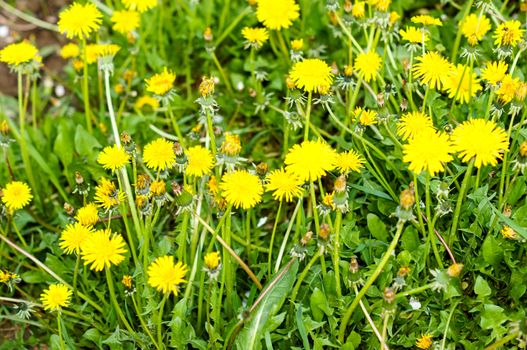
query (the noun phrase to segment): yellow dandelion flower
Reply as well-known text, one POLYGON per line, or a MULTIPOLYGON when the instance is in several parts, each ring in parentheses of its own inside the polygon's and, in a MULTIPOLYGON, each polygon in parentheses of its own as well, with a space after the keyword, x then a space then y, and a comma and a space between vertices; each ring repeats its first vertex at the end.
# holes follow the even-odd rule
POLYGON ((521 84, 520 78, 513 78, 510 74, 506 74, 502 80, 496 93, 498 97, 499 101, 505 104, 511 102, 515 96, 517 91, 521 84))
POLYGON ((219 252, 209 252, 211 253, 207 253, 204 257, 204 263, 208 270, 216 270, 220 264, 221 258, 219 252))
POLYGON ((140 16, 138 12, 134 11, 128 11, 124 10, 122 11, 114 11, 112 16, 110 20, 113 24, 112 29, 122 34, 127 34, 132 31, 136 30, 140 24, 140 16))
POLYGON ((97 58, 107 57, 114 57, 120 49, 121 48, 117 45, 113 44, 100 44, 96 46, 95 56, 96 54, 97 58))
POLYGON ((441 20, 428 15, 419 15, 417 16, 413 16, 411 19, 412 22, 417 24, 421 24, 425 26, 442 26, 442 24, 441 20))
POLYGON ((210 173, 212 168, 214 164, 214 158, 209 150, 199 145, 188 148, 185 153, 186 153, 188 159, 188 163, 186 168, 185 173, 190 176, 200 177, 210 173))
POLYGON ((129 10, 136 11, 140 12, 138 13, 143 13, 150 9, 151 9, 157 6, 158 2, 158 0, 122 0, 123 5, 129 10))
POLYGON ((92 203, 89 203, 79 209, 78 208, 75 218, 81 225, 86 226, 90 226, 94 225, 98 222, 99 218, 99 215, 98 210, 96 204, 92 203))
POLYGON ((175 74, 171 72, 165 67, 161 73, 156 74, 150 78, 145 79, 146 85, 146 90, 155 94, 156 95, 162 96, 168 93, 172 90, 174 82, 176 78, 175 74))
POLYGON ((78 45, 74 43, 69 43, 65 45, 60 49, 60 56, 65 59, 74 58, 78 57, 80 54, 80 49, 78 45))
POLYGON ((102 271, 105 267, 109 268, 113 265, 119 265, 125 258, 124 254, 127 252, 125 243, 123 237, 119 234, 113 233, 108 229, 104 230, 97 230, 85 239, 81 246, 81 254, 85 265, 91 264, 90 269, 96 271, 102 271))
POLYGON ((398 13, 394 11, 392 11, 391 13, 390 11, 389 22, 390 26, 393 26, 401 17, 402 16, 398 13))
POLYGON ((298 176, 287 172, 282 168, 270 172, 266 178, 266 183, 265 187, 267 191, 273 191, 272 197, 276 200, 281 201, 285 199, 287 202, 291 202, 292 200, 301 196, 303 191, 301 187, 302 183, 298 176))
POLYGON ((244 27, 242 30, 242 35, 246 41, 248 45, 246 46, 250 46, 252 45, 257 48, 261 47, 264 43, 268 40, 269 36, 268 32, 266 28, 256 28, 244 27))
POLYGON ((504 226, 500 232, 504 238, 511 239, 515 239, 517 238, 517 234, 516 233, 512 228, 508 226, 504 226))
POLYGON ((444 90, 448 93, 449 97, 461 102, 462 103, 468 103, 472 97, 474 97, 482 88, 476 74, 470 72, 470 68, 466 65, 458 64, 449 71, 444 83, 444 90))
POLYGON ((188 271, 188 267, 184 263, 180 262, 174 263, 174 256, 162 256, 157 258, 149 265, 147 273, 148 273, 148 284, 164 294, 168 294, 173 293, 177 296, 180 284, 186 283, 185 276, 188 271))
POLYGON ((263 192, 263 187, 258 177, 245 170, 234 170, 236 171, 225 173, 222 177, 220 187, 222 196, 228 203, 236 208, 242 207, 244 209, 250 209, 260 202, 263 192))
POLYGON ((294 20, 298 19, 300 9, 294 0, 257 0, 257 4, 256 15, 259 22, 263 23, 266 28, 273 30, 277 30, 289 28, 294 20))
POLYGON ((356 17, 357 18, 363 18, 365 15, 365 1, 357 1, 353 4, 352 9, 352 16, 356 17))
POLYGON ((98 206, 108 210, 112 209, 120 204, 125 198, 125 193, 117 189, 115 183, 105 178, 102 178, 99 184, 95 189, 95 194, 94 198, 96 203, 98 203, 98 206))
POLYGON ((487 80, 489 84, 493 85, 497 85, 499 83, 505 78, 508 67, 507 63, 501 60, 497 61, 493 61, 487 62, 485 68, 481 70, 481 75, 482 79, 487 80))
POLYGON ((489 121, 482 119, 471 119, 463 123, 455 128, 451 136, 452 141, 455 151, 460 152, 460 156, 463 162, 467 162, 475 157, 474 166, 478 168, 488 164, 495 166, 498 159, 501 159, 502 155, 509 147, 509 143, 506 132, 502 128, 497 126, 493 121, 489 121))
POLYGON ((445 83, 447 74, 451 69, 452 65, 449 61, 436 52, 429 52, 417 58, 418 62, 414 65, 413 70, 415 77, 419 79, 421 86, 425 84, 430 86, 430 88, 437 89, 441 89, 445 83))
POLYGON ((376 80, 376 76, 381 66, 382 61, 380 56, 375 52, 366 52, 364 53, 360 53, 356 56, 354 67, 366 82, 373 80, 371 79, 376 80))
POLYGON ((61 308, 69 306, 72 292, 66 285, 62 284, 53 284, 41 294, 40 298, 45 310, 55 311, 56 310, 60 310, 61 308))
POLYGON ((286 171, 299 177, 303 181, 315 181, 326 175, 326 172, 333 170, 336 165, 337 155, 336 151, 323 141, 320 139, 316 141, 307 140, 290 148, 285 158, 286 171))
POLYGON ((290 79, 294 82, 296 87, 302 89, 307 92, 317 92, 321 89, 325 88, 329 88, 332 82, 333 76, 331 72, 331 67, 325 62, 319 59, 307 59, 295 63, 292 68, 289 74, 290 79))
POLYGON ((94 232, 91 227, 85 226, 79 223, 75 223, 67 226, 61 234, 59 246, 66 254, 79 253, 82 245, 85 240, 89 236, 94 232))
POLYGON ((303 39, 293 39, 295 40, 291 40, 291 48, 296 51, 299 51, 303 49, 304 43, 303 39))
POLYGON ((91 64, 97 62, 99 50, 99 44, 88 44, 85 49, 86 51, 86 60, 87 64, 91 64))
POLYGON ((336 167, 341 173, 346 174, 352 171, 356 172, 360 172, 363 165, 364 161, 360 154, 355 151, 351 149, 345 152, 338 153, 336 160, 336 167))
POLYGON ((467 39, 469 44, 473 46, 483 39, 485 35, 490 29, 491 27, 489 19, 485 15, 479 16, 475 14, 469 14, 460 24, 462 33, 467 39))
POLYGON ((23 208, 28 205, 33 197, 31 193, 31 189, 29 187, 26 183, 19 181, 13 181, 8 183, 2 191, 2 196, 1 198, 7 209, 11 213, 15 211, 23 208))
POLYGON ((33 60, 39 60, 38 55, 38 49, 33 45, 27 41, 21 41, 23 42, 11 44, 0 50, 0 62, 3 62, 11 66, 18 66, 22 64, 30 62, 33 60))
POLYGON ((115 144, 112 146, 108 146, 103 149, 98 155, 97 162, 102 165, 104 169, 115 171, 124 167, 129 163, 130 157, 128 153, 121 147, 120 147, 115 144))
POLYGON ((158 138, 145 146, 143 153, 143 159, 147 167, 159 171, 164 171, 171 168, 175 165, 176 160, 176 156, 173 149, 173 143, 170 142, 162 138, 158 138))
POLYGON ((166 192, 166 183, 163 181, 153 181, 150 185, 150 193, 155 196, 161 196, 165 194, 166 192))
POLYGON ((420 43, 428 41, 429 38, 427 33, 424 30, 413 27, 406 27, 406 30, 400 30, 399 32, 402 38, 407 41, 411 43, 420 43))
POLYGON ((377 10, 384 12, 388 10, 390 3, 391 5, 391 0, 369 0, 370 5, 374 5, 377 10))
POLYGON ((220 151, 224 154, 228 155, 229 156, 236 156, 240 153, 242 149, 239 135, 236 134, 226 133, 225 138, 220 147, 220 151))
POLYGON ((451 154, 453 151, 448 135, 443 133, 439 133, 432 129, 426 129, 411 138, 408 144, 403 145, 403 161, 409 163, 409 169, 415 173, 418 174, 423 171, 427 172, 432 176, 439 172, 444 171, 444 164, 454 160, 451 154))
POLYGON ((360 107, 356 107, 353 113, 355 119, 363 126, 368 126, 373 125, 377 123, 377 112, 373 110, 364 109, 360 107))
POLYGON ((521 22, 514 20, 510 20, 500 24, 495 31, 494 36, 493 36, 495 40, 494 44, 499 47, 503 46, 507 46, 516 47, 517 45, 522 39, 525 33, 525 29, 521 29, 521 22))
POLYGON ((144 95, 144 96, 139 97, 136 101, 134 105, 134 107, 138 109, 142 109, 148 106, 153 110, 157 110, 159 107, 159 102, 156 98, 149 96, 144 95))
POLYGON ((82 4, 75 2, 71 6, 59 13, 59 20, 57 24, 60 32, 66 35, 66 37, 70 39, 75 38, 82 39, 87 37, 92 33, 98 30, 102 22, 102 14, 93 3, 82 4))
POLYGON ((431 348, 432 344, 433 344, 432 335, 428 334, 425 334, 416 340, 416 347, 420 349, 426 350, 431 348))
POLYGON ((429 116, 421 112, 410 112, 403 115, 397 123, 397 135, 401 137, 404 141, 412 138, 424 130, 430 129, 434 129, 433 121, 429 116))

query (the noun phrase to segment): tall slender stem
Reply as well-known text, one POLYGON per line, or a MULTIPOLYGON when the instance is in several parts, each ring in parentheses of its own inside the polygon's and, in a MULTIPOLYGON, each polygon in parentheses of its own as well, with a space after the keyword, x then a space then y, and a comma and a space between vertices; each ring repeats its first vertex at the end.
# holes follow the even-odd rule
POLYGON ((375 269, 359 292, 356 296, 344 315, 341 322, 339 331, 338 335, 338 339, 343 343, 345 337, 347 325, 354 312, 360 301, 364 296, 368 290, 373 284, 380 274, 391 257, 399 240, 401 236, 404 225, 405 222, 399 221, 397 225, 397 230, 393 239, 390 245, 375 269))
POLYGON ((279 206, 277 211, 273 228, 270 241, 268 257, 268 279, 272 278, 271 277, 272 271, 272 266, 271 262, 272 258, 273 247, 275 235, 282 208, 283 202, 281 199, 279 202, 279 206))
POLYGON ((335 277, 337 298, 342 296, 340 280, 340 268, 339 264, 340 258, 340 234, 342 219, 342 213, 338 208, 337 210, 334 229, 335 231, 333 247, 333 261, 335 277))
POLYGON ((88 69, 86 41, 83 37, 81 44, 82 49, 83 69, 83 76, 82 87, 84 107, 85 111, 85 115, 86 125, 89 133, 93 135, 93 130, 92 126, 90 110, 89 94, 88 77, 88 69))
POLYGON ((309 137, 310 119, 311 110, 312 98, 312 91, 309 91, 308 94, 307 104, 305 114, 305 122, 304 137, 304 141, 307 141, 309 137))
POLYGON ((61 350, 65 350, 65 346, 63 337, 62 333, 61 314, 59 310, 57 313, 57 324, 58 332, 60 347, 61 350))
POLYGON ((453 242, 454 236, 457 232, 457 228, 461 211, 462 204, 466 193, 468 188, 469 182, 474 164, 474 158, 472 158, 468 164, 464 177, 458 197, 454 213, 451 227, 448 240, 448 245, 451 246, 453 242))
POLYGON ((110 268, 106 266, 105 270, 108 287, 110 294, 110 298, 112 302, 114 308, 116 312, 118 317, 124 325, 125 327, 130 333, 135 334, 134 330, 132 329, 121 308, 120 307, 118 302, 116 298, 115 290, 113 282, 113 278, 111 275, 110 268))
POLYGON ((157 341, 159 345, 163 344, 162 327, 163 316, 164 306, 166 302, 167 298, 167 294, 164 294, 158 311, 157 330, 157 341))

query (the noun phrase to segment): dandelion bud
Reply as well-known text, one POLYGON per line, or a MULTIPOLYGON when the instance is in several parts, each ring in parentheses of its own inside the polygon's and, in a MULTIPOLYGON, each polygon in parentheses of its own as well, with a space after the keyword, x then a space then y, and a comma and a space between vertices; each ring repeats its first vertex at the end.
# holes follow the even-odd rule
POLYGON ((407 110, 408 106, 408 101, 404 98, 403 98, 400 104, 401 111, 403 111, 403 112, 407 110))
POLYGON ((320 85, 319 87, 318 85, 318 90, 320 95, 328 95, 329 93, 329 86, 327 85, 320 85))
POLYGON ((527 2, 521 2, 520 5, 520 11, 523 12, 527 12, 527 2))
POLYGON ((462 271, 464 265, 460 263, 455 263, 450 266, 449 266, 447 270, 447 274, 451 277, 458 277, 462 271))
POLYGON ((124 275, 121 282, 127 289, 132 289, 132 276, 128 275, 124 275))
POLYGON ((9 133, 9 126, 6 120, 2 120, 4 121, 0 122, 0 133, 5 136, 6 135, 9 133))
POLYGON ((128 69, 123 73, 123 77, 126 82, 130 83, 135 75, 135 71, 128 69))
POLYGON ((205 41, 209 41, 209 42, 213 40, 213 36, 212 29, 209 27, 208 27, 204 30, 203 34, 203 37, 205 41))
POLYGON ((351 2, 350 0, 346 0, 343 7, 345 12, 347 13, 351 12, 352 8, 353 7, 351 2))
POLYGON ((211 78, 203 77, 199 87, 199 92, 202 97, 206 97, 212 95, 214 92, 215 87, 215 83, 214 78, 210 77, 211 78))
POLYGON ((338 23, 337 17, 335 12, 330 12, 329 15, 330 20, 332 24, 333 25, 337 25, 338 23))
POLYGON ((334 187, 335 192, 340 193, 346 191, 346 184, 347 184, 345 175, 341 175, 335 180, 334 187))
POLYGON ((291 90, 295 88, 295 83, 291 77, 290 79, 289 75, 286 79, 286 85, 289 90, 291 90))
POLYGON ((503 215, 509 218, 511 217, 512 213, 512 207, 510 205, 506 205, 503 210, 503 215))
POLYGON ((329 237, 329 235, 331 231, 329 225, 325 223, 324 223, 320 225, 320 227, 319 236, 322 240, 327 241, 329 237))
POLYGON ((184 152, 182 145, 178 142, 174 142, 173 147, 173 151, 176 156, 181 156, 185 153, 184 152))
POLYGON ((209 191, 211 194, 216 195, 219 193, 219 188, 218 183, 216 177, 212 176, 209 180, 207 184, 209 191))
POLYGON ((344 75, 348 77, 352 76, 353 74, 353 66, 351 65, 345 65, 344 68, 344 75))
POLYGON ((130 135, 125 131, 123 131, 120 135, 120 139, 123 144, 126 145, 130 144, 132 141, 132 139, 130 135))
POLYGON ((265 177, 265 176, 267 173, 269 168, 267 164, 268 163, 262 162, 256 166, 256 173, 261 177, 265 177))
POLYGON ((352 7, 352 8, 351 12, 353 16, 357 18, 361 18, 365 16, 365 2, 363 1, 357 1, 352 7))
POLYGON ((376 100, 377 104, 381 107, 383 107, 385 103, 385 100, 384 93, 380 92, 382 93, 377 94, 376 96, 376 100))
POLYGON ((389 22, 390 26, 393 26, 399 19, 401 17, 397 12, 393 11, 390 13, 389 22))
POLYGON ((291 46, 293 50, 298 51, 302 50, 304 44, 303 39, 296 39, 291 41, 291 46))
POLYGON ((393 289, 388 287, 386 288, 385 288, 383 297, 385 301, 389 304, 393 303, 395 300, 395 293, 393 289))
POLYGON ((121 84, 116 84, 114 88, 114 90, 116 93, 117 94, 122 94, 124 91, 124 86, 121 84))
POLYGON ((161 196, 165 194, 166 192, 166 185, 164 181, 153 181, 150 186, 150 190, 151 194, 152 194, 157 197, 157 196, 161 196))
POLYGON ((527 94, 527 83, 525 83, 521 82, 515 92, 515 96, 517 100, 521 102, 522 101, 524 100, 527 94))
POLYGON ((527 141, 525 141, 520 145, 519 152, 522 157, 527 157, 527 141))
POLYGON ((313 235, 313 233, 312 231, 308 231, 301 239, 300 242, 302 246, 306 246, 309 242, 311 239, 313 235))
POLYGON ((173 194, 177 196, 180 196, 182 194, 183 188, 176 182, 172 182, 171 185, 171 189, 173 194))
POLYGON ((406 210, 410 210, 413 206, 415 203, 415 197, 413 189, 406 189, 401 192, 400 197, 400 205, 402 209, 406 210))
POLYGON ((500 232, 504 238, 511 239, 515 239, 517 238, 517 234, 512 228, 508 226, 504 226, 500 232))
POLYGON ((136 189, 137 193, 144 195, 148 194, 149 192, 149 188, 151 181, 151 179, 149 175, 145 174, 139 174, 136 181, 136 189))
POLYGON ((250 87, 248 90, 248 93, 251 98, 255 98, 257 95, 257 91, 254 89, 250 87))
POLYGON ((398 270, 397 275, 399 277, 404 277, 412 270, 409 267, 405 266, 403 266, 398 270))
POLYGON ((75 172, 75 180, 77 185, 80 185, 84 183, 84 179, 80 172, 76 171, 78 172, 75 172))
POLYGON ((76 59, 72 61, 72 63, 74 70, 78 72, 82 70, 84 66, 84 62, 83 61, 79 59, 76 59))
POLYGON ((349 268, 350 273, 355 274, 359 272, 359 268, 360 268, 357 258, 354 256, 352 256, 350 261, 349 268))
POLYGON ((74 213, 74 208, 70 203, 66 202, 65 201, 63 208, 67 215, 72 216, 74 213))

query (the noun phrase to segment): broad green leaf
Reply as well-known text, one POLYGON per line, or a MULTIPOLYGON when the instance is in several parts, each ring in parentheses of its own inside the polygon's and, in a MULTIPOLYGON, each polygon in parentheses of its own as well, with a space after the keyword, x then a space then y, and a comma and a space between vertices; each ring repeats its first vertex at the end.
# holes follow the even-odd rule
POLYGON ((489 234, 486 238, 482 246, 482 254, 485 261, 491 265, 496 266, 503 260, 503 250, 500 245, 498 240, 489 234))
POLYGON ((491 329, 496 327, 506 320, 506 317, 504 313, 504 309, 496 305, 490 304, 485 304, 484 309, 481 314, 480 326, 484 329, 491 329))
POLYGON ((290 292, 296 279, 296 275, 298 270, 298 262, 295 262, 282 278, 277 282, 263 299, 251 316, 251 318, 239 334, 236 340, 236 345, 238 349, 250 350, 262 348, 261 341, 271 322, 273 317, 277 314, 290 292))
POLYGON ((324 314, 328 316, 332 314, 332 310, 327 299, 325 294, 318 288, 315 288, 312 293, 310 299, 310 305, 312 314, 315 321, 320 321, 324 318, 324 314))
POLYGON ((478 295, 479 298, 483 298, 487 297, 491 295, 491 289, 488 284, 487 281, 480 276, 477 276, 474 288, 474 292, 478 295))
POLYGON ((370 214, 367 214, 367 225, 369 230, 373 237, 379 240, 383 241, 387 241, 388 239, 388 235, 387 231, 386 226, 378 216, 372 213, 368 213, 370 214))

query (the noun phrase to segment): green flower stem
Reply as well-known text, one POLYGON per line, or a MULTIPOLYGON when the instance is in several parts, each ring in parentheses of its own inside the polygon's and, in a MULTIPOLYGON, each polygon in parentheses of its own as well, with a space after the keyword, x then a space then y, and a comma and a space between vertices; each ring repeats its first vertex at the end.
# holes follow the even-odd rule
MULTIPOLYGON (((373 320, 371 316, 363 302, 360 299, 359 304, 359 305, 372 329, 379 340, 381 344, 381 349, 385 350, 389 350, 384 341, 385 335, 385 330, 383 326, 383 334, 380 333, 373 320)), ((356 295, 358 292, 358 290, 356 285, 354 285, 354 290, 356 295)))
POLYGON ((58 312, 57 313, 57 324, 59 340, 60 348, 61 350, 65 350, 65 346, 63 337, 62 332, 61 315, 60 311, 58 312))
MULTIPOLYGON (((121 176, 117 176, 119 187, 121 191, 124 188, 132 216, 136 233, 138 240, 142 231, 132 194, 131 187, 129 182, 127 173, 125 168, 123 168, 119 171, 121 176)), ((121 208, 123 215, 123 220, 126 229, 128 241, 134 262, 138 262, 138 261, 134 239, 128 223, 127 212, 125 205, 122 202, 121 208)))
POLYGON ((80 262, 80 253, 81 252, 77 253, 76 262, 74 270, 73 279, 73 287, 74 295, 77 296, 77 284, 78 274, 80 262))
POLYGON ((510 341, 511 341, 517 338, 520 334, 517 332, 509 334, 505 337, 486 347, 484 350, 495 350, 499 349, 504 345, 510 341))
MULTIPOLYGON (((59 276, 52 270, 27 251, 23 249, 10 240, 4 235, 4 231, 0 227, 0 239, 7 244, 12 248, 26 257, 51 276, 56 280, 61 283, 65 285, 71 289, 73 289, 73 287, 59 276)), ((88 297, 84 293, 78 292, 79 296, 88 303, 101 313, 103 312, 103 308, 88 297)))
POLYGON ((121 308, 120 307, 116 298, 114 285, 113 283, 113 279, 109 267, 106 267, 105 270, 108 287, 110 294, 110 298, 112 302, 114 309, 116 312, 118 317, 121 321, 127 330, 133 335, 135 335, 134 331, 127 320, 121 308))
POLYGON ((380 274, 391 257, 400 238, 404 227, 404 222, 399 221, 397 225, 397 230, 391 243, 374 271, 370 276, 354 299, 353 301, 346 311, 342 319, 338 335, 338 339, 343 343, 345 339, 346 330, 348 323, 360 301, 364 296, 368 290, 373 284, 380 274))
POLYGON ((17 226, 15 221, 13 217, 10 221, 11 221, 12 226, 16 233, 18 237, 24 246, 25 248, 29 248, 28 244, 26 242, 17 226))
POLYGON ((166 302, 168 294, 164 294, 158 310, 157 329, 157 343, 161 345, 162 344, 164 344, 163 341, 162 329, 163 317, 164 306, 166 302))
MULTIPOLYGON (((498 208, 502 208, 501 207, 503 203, 504 195, 506 194, 504 190, 505 180, 505 174, 507 173, 508 169, 508 164, 510 148, 507 150, 505 150, 503 158, 502 166, 502 170, 500 176, 499 192, 498 201, 498 208)), ((510 139, 512 132, 515 116, 513 116, 510 121, 509 127, 507 131, 507 140, 511 140, 510 139)))
POLYGON ((495 95, 495 89, 492 87, 489 95, 486 109, 484 117, 485 120, 489 120, 488 119, 490 115, 490 112, 495 95))
MULTIPOLYGON (((214 159, 216 159, 217 151, 217 147, 212 118, 210 111, 207 108, 206 112, 207 126, 207 131, 210 141, 210 147, 213 158, 214 159)), ((219 182, 220 173, 219 168, 215 166, 215 172, 216 178, 219 182)))
POLYGON ((454 237, 457 232, 457 228, 461 211, 461 207, 468 188, 469 182, 474 164, 474 158, 472 158, 468 164, 464 177, 458 197, 453 217, 451 228, 449 233, 448 244, 450 246, 452 245, 454 237))
POLYGON ((409 73, 408 71, 409 77, 409 81, 407 85, 408 89, 407 95, 410 103, 410 105, 413 110, 417 110, 413 98, 413 93, 412 89, 413 85, 413 70, 414 54, 413 49, 410 54, 410 60, 409 73))
MULTIPOLYGON (((346 127, 352 125, 353 110, 354 110, 360 89, 362 85, 363 79, 363 75, 361 74, 358 79, 357 85, 356 85, 348 105, 347 116, 345 124, 346 127)), ((342 129, 341 134, 342 136, 346 130, 347 129, 342 129)))
POLYGON ((215 42, 213 46, 218 47, 236 27, 243 18, 251 12, 252 12, 252 7, 250 6, 245 7, 240 13, 234 20, 230 22, 230 24, 222 33, 215 42))
POLYGON ((33 123, 32 121, 33 126, 33 130, 36 131, 37 129, 37 106, 38 102, 37 93, 37 79, 35 78, 32 83, 31 94, 31 99, 32 117, 33 123))
POLYGON ((173 127, 179 142, 184 149, 185 147, 185 140, 182 134, 180 129, 176 118, 173 112, 173 111, 172 107, 170 103, 167 103, 167 111, 173 127))
POLYGON ((274 272, 275 274, 279 270, 283 256, 284 255, 288 240, 292 227, 295 222, 295 217, 297 220, 300 216, 300 212, 301 213, 299 210, 302 205, 303 199, 304 198, 300 197, 294 210, 290 220, 280 248, 278 256, 275 263, 274 272))
POLYGON ((340 234, 342 223, 342 213, 338 208, 337 210, 334 229, 335 231, 334 239, 333 256, 333 261, 335 277, 336 287, 336 292, 339 299, 342 295, 340 279, 340 268, 339 264, 340 258, 340 234))
POLYGON ((282 32, 278 30, 279 31, 275 31, 277 35, 279 44, 283 54, 287 62, 289 59, 289 52, 286 45, 282 32))
MULTIPOLYGON (((200 331, 203 326, 202 324, 204 303, 203 302, 204 294, 205 278, 206 272, 202 269, 200 272, 200 281, 198 293, 197 312, 197 327, 200 331)), ((209 316, 209 307, 208 305, 212 304, 212 299, 210 299, 210 285, 214 282, 209 279, 209 292, 207 305, 205 308, 206 317, 205 315, 206 321, 204 322, 208 322, 209 316)))
POLYGON ((250 265, 251 261, 251 209, 248 209, 245 214, 246 218, 246 226, 245 230, 246 236, 246 244, 247 260, 250 265))
POLYGON ((438 265, 443 270, 443 264, 441 258, 439 254, 435 240, 435 233, 434 228, 436 217, 432 218, 431 213, 431 205, 430 182, 430 176, 427 172, 425 194, 426 198, 426 215, 428 226, 428 244, 432 244, 432 249, 438 265))
POLYGON ((307 104, 305 114, 305 118, 304 137, 304 141, 307 141, 309 138, 310 118, 311 111, 312 97, 312 91, 309 91, 308 94, 307 104))
POLYGON ((234 93, 230 82, 215 53, 216 52, 211 52, 211 56, 215 65, 219 72, 228 91, 228 93, 231 97, 234 96, 234 93))
POLYGON ((160 347, 157 343, 155 339, 149 329, 143 317, 142 316, 141 310, 139 308, 134 296, 132 293, 131 297, 133 305, 142 327, 149 337, 154 345, 157 349, 160 349, 160 347))
MULTIPOLYGON (((22 158, 24 166, 28 179, 33 190, 35 194, 35 199, 40 206, 40 196, 36 195, 39 194, 37 184, 34 177, 29 156, 26 138, 25 125, 26 124, 25 117, 24 98, 23 79, 23 75, 21 70, 19 69, 17 83, 18 81, 18 105, 19 113, 20 135, 19 141, 20 145, 22 158)), ((25 78, 29 80, 29 75, 25 78)))
MULTIPOLYGON (((231 256, 249 276, 253 282, 257 285, 258 289, 262 289, 262 285, 254 273, 250 269, 229 245, 221 237, 217 235, 216 231, 210 227, 207 222, 206 222, 200 217, 198 219, 201 223, 211 234, 216 235, 216 239, 226 250, 228 254, 224 254, 224 261, 226 256, 231 256)), ((228 218, 226 221, 226 231, 230 230, 230 221, 228 218)))
POLYGON ((299 276, 293 289, 291 294, 290 303, 290 307, 289 314, 293 314, 294 304, 300 288, 307 274, 318 259, 324 255, 324 247, 320 246, 316 253, 315 253, 299 276))
MULTIPOLYGON (((423 113, 427 114, 426 109, 426 104, 430 89, 430 87, 431 86, 427 85, 425 93, 423 100, 422 109, 421 108, 422 112, 423 113)), ((452 105, 454 104, 452 101, 452 105)))
MULTIPOLYGON (((454 43, 451 59, 452 63, 455 65, 457 61, 457 54, 461 40, 462 32, 461 30, 458 30, 454 43)), ((462 23, 470 12, 471 9, 473 4, 474 0, 469 0, 466 5, 463 15, 462 20, 461 18, 460 23, 462 23)))
POLYGON ((422 216, 420 203, 421 203, 420 197, 419 194, 419 184, 417 180, 417 176, 414 172, 413 174, 413 178, 415 199, 415 203, 416 211, 418 216, 419 226, 421 231, 423 235, 423 237, 425 236, 426 232, 422 216))
POLYGON ((310 180, 310 189, 311 201, 313 213, 314 222, 315 226, 315 231, 318 238, 320 234, 320 226, 318 213, 317 202, 315 193, 314 188, 314 184, 313 180, 310 180))
POLYGON ((279 206, 277 211, 273 228, 270 241, 268 257, 268 279, 270 280, 272 273, 272 262, 271 264, 272 257, 273 247, 275 235, 283 204, 283 200, 279 200, 279 206))
POLYGON ((81 41, 82 56, 83 62, 83 76, 82 85, 83 99, 85 112, 85 116, 87 129, 90 134, 93 134, 93 130, 92 126, 90 108, 89 96, 88 77, 87 48, 86 40, 83 38, 81 41))
POLYGON ((440 350, 445 350, 447 336, 449 328, 450 323, 452 319, 454 312, 456 308, 459 303, 459 301, 457 302, 455 302, 452 306, 446 323, 443 338, 441 344, 440 350))
POLYGON ((120 137, 114 111, 113 104, 111 96, 110 79, 110 72, 108 69, 104 69, 104 81, 106 100, 109 114, 111 123, 112 131, 115 143, 119 147, 121 147, 120 137))

